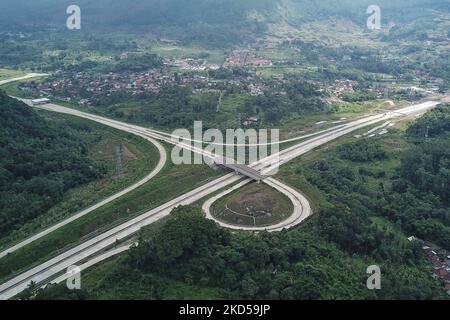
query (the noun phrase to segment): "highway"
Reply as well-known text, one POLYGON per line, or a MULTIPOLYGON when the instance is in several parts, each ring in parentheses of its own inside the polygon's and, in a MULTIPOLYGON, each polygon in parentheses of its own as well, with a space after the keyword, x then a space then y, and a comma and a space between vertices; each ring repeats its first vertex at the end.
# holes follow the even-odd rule
POLYGON ((17 81, 25 80, 33 78, 38 77, 48 76, 48 74, 38 73, 30 73, 24 76, 14 78, 3 80, 0 81, 0 86, 5 84, 17 81))
MULTIPOLYGON (((136 242, 133 243, 124 245, 110 250, 93 258, 79 266, 78 267, 80 272, 81 272, 95 265, 112 257, 120 254, 128 250, 133 246, 139 244, 136 242)), ((52 284, 57 284, 67 280, 71 275, 69 273, 65 273, 50 282, 52 284)), ((47 285, 45 285, 41 287, 45 287, 47 285)))
MULTIPOLYGON (((371 116, 350 122, 342 126, 333 131, 328 131, 323 134, 284 150, 277 154, 266 158, 257 162, 251 166, 260 170, 264 174, 270 174, 272 169, 270 163, 275 162, 275 166, 286 163, 318 147, 345 135, 365 127, 396 118, 418 114, 425 112, 437 106, 440 102, 431 101, 417 105, 400 109, 394 112, 388 112, 384 114, 371 116)), ((295 208, 298 206, 298 210, 294 209, 292 216, 279 224, 268 227, 248 227, 238 226, 216 219, 212 214, 210 209, 213 203, 219 199, 231 193, 239 188, 249 182, 249 180, 242 182, 240 185, 232 187, 213 197, 205 202, 202 208, 207 218, 213 220, 221 226, 236 230, 257 231, 265 230, 270 231, 279 231, 285 228, 290 228, 299 224, 312 214, 310 206, 306 198, 295 190, 281 183, 272 178, 263 180, 265 183, 288 196, 291 200, 295 208), (300 205, 296 204, 300 199, 300 205)))
MULTIPOLYGON (((67 268, 112 246, 119 240, 125 239, 134 234, 142 227, 152 223, 168 215, 175 208, 181 205, 188 205, 238 182, 245 177, 228 174, 185 194, 165 204, 89 240, 13 278, 0 286, 0 299, 10 299, 25 289, 31 281, 40 283, 57 276, 67 268)), ((285 163, 328 142, 343 136, 356 130, 390 119, 422 113, 436 106, 440 102, 428 102, 426 103, 401 109, 394 113, 388 113, 381 115, 376 115, 350 122, 335 129, 282 151, 278 154, 270 156, 251 165, 252 168, 269 173, 277 158, 281 159, 281 163, 285 163)), ((266 181, 279 190, 284 189, 284 193, 290 193, 289 197, 293 202, 301 201, 294 206, 299 210, 291 218, 276 226, 272 231, 293 227, 305 219, 310 213, 302 201, 308 202, 301 198, 299 193, 269 177, 266 181)), ((132 133, 139 133, 157 139, 165 140, 155 131, 131 125, 123 124, 132 133)), ((84 113, 83 117, 90 118, 97 118, 99 123, 108 122, 118 125, 116 121, 84 113)), ((48 110, 67 113, 67 110, 57 110, 62 106, 50 105, 45 105, 48 110)), ((70 114, 78 115, 80 112, 72 109, 64 108, 69 110, 70 114)))

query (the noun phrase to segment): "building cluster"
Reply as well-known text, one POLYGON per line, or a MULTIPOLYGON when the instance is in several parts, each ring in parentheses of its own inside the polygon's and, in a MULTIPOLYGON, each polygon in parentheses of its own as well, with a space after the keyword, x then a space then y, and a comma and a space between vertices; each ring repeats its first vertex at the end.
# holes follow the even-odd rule
POLYGON ((415 237, 411 237, 407 239, 410 241, 417 241, 422 244, 422 249, 425 251, 427 258, 432 265, 433 269, 432 277, 439 280, 442 284, 444 289, 449 296, 450 294, 450 251, 443 249, 439 250, 435 250, 429 246, 423 241, 415 237))
POLYGON ((432 263, 434 271, 433 272, 433 277, 440 280, 444 284, 444 289, 450 296, 450 254, 447 250, 443 250, 439 254, 427 246, 423 246, 424 249, 427 255, 428 260, 432 263))
POLYGON ((253 67, 272 66, 272 61, 266 58, 260 57, 251 52, 247 50, 234 50, 226 60, 223 66, 226 67, 232 67, 230 68, 241 67, 251 66, 253 67))
POLYGON ((204 60, 200 59, 187 58, 185 59, 168 59, 164 61, 165 65, 172 66, 170 67, 175 67, 180 70, 183 71, 190 71, 195 72, 212 70, 216 70, 220 68, 220 65, 216 64, 207 64, 204 60))
POLYGON ((251 116, 249 117, 243 121, 242 120, 242 125, 247 127, 250 126, 251 126, 258 123, 259 119, 257 116, 251 116))
POLYGON ((325 91, 331 93, 331 94, 340 98, 344 95, 350 93, 354 92, 354 88, 358 85, 358 82, 356 81, 346 79, 342 80, 339 79, 334 81, 334 83, 329 84, 321 88, 325 91))
POLYGON ((266 92, 267 88, 264 84, 260 83, 250 83, 248 86, 248 91, 250 94, 251 95, 255 96, 259 95, 263 95, 266 92))
MULTIPOLYGON (((194 93, 213 93, 222 91, 224 86, 231 85, 243 88, 251 95, 262 95, 268 89, 265 85, 254 77, 246 75, 236 75, 229 79, 214 79, 206 72, 188 72, 189 71, 203 71, 204 65, 192 63, 194 60, 186 59, 183 63, 177 60, 166 62, 166 67, 139 72, 113 72, 102 74, 84 71, 80 72, 60 71, 55 72, 47 82, 30 82, 21 84, 20 89, 31 92, 32 96, 36 98, 40 97, 55 98, 66 101, 80 100, 80 104, 90 104, 89 99, 101 96, 109 96, 116 91, 127 91, 133 94, 150 93, 159 93, 164 86, 192 87, 194 93), (174 66, 174 62, 179 70, 183 69, 187 72, 174 72, 170 67, 174 66)), ((220 67, 208 65, 209 70, 220 67)))
POLYGON ((34 97, 44 97, 55 98, 66 101, 71 101, 74 99, 81 99, 78 103, 89 105, 89 99, 82 99, 85 97, 93 98, 104 95, 108 96, 115 92, 123 90, 129 91, 134 94, 146 92, 151 92, 158 93, 162 87, 176 81, 175 76, 158 69, 154 69, 145 72, 137 73, 119 73, 95 74, 88 72, 58 72, 54 74, 52 78, 45 82, 40 83, 32 82, 24 83, 20 85, 21 90, 30 91, 34 97))

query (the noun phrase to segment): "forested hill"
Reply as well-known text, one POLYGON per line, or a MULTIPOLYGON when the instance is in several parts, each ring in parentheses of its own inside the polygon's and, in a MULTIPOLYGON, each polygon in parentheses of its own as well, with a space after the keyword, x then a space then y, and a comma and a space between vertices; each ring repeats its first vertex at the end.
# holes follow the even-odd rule
POLYGON ((47 210, 62 199, 63 193, 69 189, 92 180, 100 176, 101 172, 86 158, 87 148, 73 133, 68 133, 63 126, 59 126, 49 122, 26 105, 14 99, 10 98, 0 91, 0 235, 5 235, 16 227, 24 224, 47 210))
MULTIPOLYGON (((216 34, 210 33, 212 42, 214 36, 219 37, 238 29, 242 32, 255 32, 262 31, 267 23, 289 22, 295 24, 317 19, 328 19, 333 16, 345 17, 354 21, 367 18, 366 10, 369 5, 373 4, 373 0, 214 0, 99 0, 95 1, 87 0, 80 0, 75 2, 82 10, 83 27, 91 31, 103 28, 114 29, 121 28, 134 29, 145 26, 145 31, 168 31, 181 26, 188 29, 176 29, 175 34, 194 31, 201 32, 216 30, 216 34)), ((0 5, 0 23, 6 27, 21 26, 30 26, 54 24, 64 26, 67 17, 65 13, 68 6, 75 3, 68 0, 41 0, 37 1, 19 0, 1 0, 0 5)), ((448 0, 380 0, 376 3, 382 7, 384 16, 399 21, 425 15, 432 11, 448 11, 450 8, 448 0)))

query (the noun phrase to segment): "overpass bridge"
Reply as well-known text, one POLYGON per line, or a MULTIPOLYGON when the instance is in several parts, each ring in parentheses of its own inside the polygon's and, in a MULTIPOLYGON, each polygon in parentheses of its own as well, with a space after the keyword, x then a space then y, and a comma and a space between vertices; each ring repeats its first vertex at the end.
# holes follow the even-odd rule
POLYGON ((235 173, 240 174, 258 182, 262 182, 261 181, 266 179, 267 177, 259 172, 259 171, 252 168, 248 166, 243 164, 239 164, 233 159, 222 157, 215 157, 214 159, 214 163, 219 166, 220 166, 233 170, 235 173))

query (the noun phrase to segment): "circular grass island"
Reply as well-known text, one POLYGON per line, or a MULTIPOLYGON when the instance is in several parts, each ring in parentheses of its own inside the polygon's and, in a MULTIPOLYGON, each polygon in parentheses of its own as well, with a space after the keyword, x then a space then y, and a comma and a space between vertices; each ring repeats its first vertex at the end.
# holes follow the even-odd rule
POLYGON ((237 226, 248 227, 264 227, 273 225, 282 222, 291 216, 293 211, 293 207, 292 203, 288 197, 264 183, 259 184, 254 181, 216 201, 211 207, 211 213, 214 218, 220 221, 237 226))

